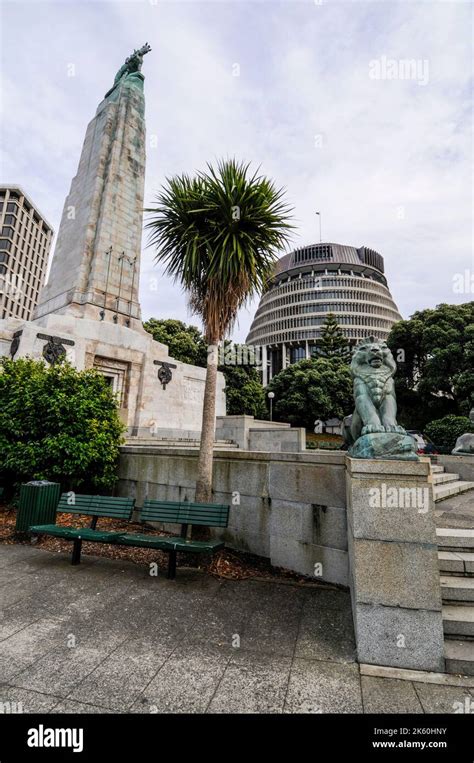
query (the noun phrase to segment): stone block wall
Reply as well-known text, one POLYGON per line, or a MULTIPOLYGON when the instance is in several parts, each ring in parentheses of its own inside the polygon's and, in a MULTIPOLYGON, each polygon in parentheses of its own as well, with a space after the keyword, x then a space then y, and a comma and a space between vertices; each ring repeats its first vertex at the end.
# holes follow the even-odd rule
MULTIPOLYGON (((349 585, 345 496, 345 469, 343 453, 274 453, 242 452, 234 451, 216 451, 214 466, 214 502, 231 504, 229 528, 213 531, 216 537, 222 537, 229 546, 270 558, 272 564, 292 570, 327 581, 349 585)), ((146 497, 173 500, 193 500, 196 479, 197 451, 133 445, 121 449, 118 494, 135 496, 139 508, 146 497)))
POLYGON ((438 464, 444 466, 446 472, 455 473, 459 474, 461 480, 470 481, 474 481, 474 455, 469 455, 443 455, 437 456, 436 461, 438 464))
POLYGON ((238 444, 239 448, 245 450, 271 452, 304 452, 306 448, 306 434, 304 428, 292 427, 287 423, 265 421, 256 419, 249 415, 228 415, 224 416, 218 415, 216 419, 216 439, 230 439, 238 444))

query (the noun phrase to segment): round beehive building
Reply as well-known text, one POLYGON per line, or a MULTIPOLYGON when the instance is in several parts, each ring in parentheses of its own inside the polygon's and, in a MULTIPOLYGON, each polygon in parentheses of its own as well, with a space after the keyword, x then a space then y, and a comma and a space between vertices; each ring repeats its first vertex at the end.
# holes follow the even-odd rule
POLYGON ((393 324, 402 318, 388 288, 383 258, 379 253, 364 246, 358 248, 334 243, 320 243, 297 249, 282 257, 278 262, 273 276, 261 300, 246 340, 247 344, 262 347, 263 379, 264 385, 277 373, 288 365, 316 354, 316 344, 321 334, 321 330, 328 314, 333 312, 347 340, 352 344, 371 334, 385 340, 393 324))

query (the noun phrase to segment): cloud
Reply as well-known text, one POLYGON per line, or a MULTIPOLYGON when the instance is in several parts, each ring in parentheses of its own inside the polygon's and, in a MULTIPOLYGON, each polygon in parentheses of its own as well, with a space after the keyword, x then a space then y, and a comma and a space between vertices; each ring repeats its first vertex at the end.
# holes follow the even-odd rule
MULTIPOLYGON (((4 29, 9 29, 3 47, 4 88, 2 173, 8 181, 21 183, 57 229, 64 199, 76 169, 85 128, 124 57, 147 39, 153 49, 144 64, 148 142, 147 151, 146 204, 167 176, 184 171, 192 172, 220 156, 236 156, 260 164, 263 171, 285 187, 299 226, 294 242, 299 246, 319 240, 316 210, 322 211, 323 239, 358 246, 366 244, 384 255, 391 291, 403 315, 442 302, 464 301, 473 297, 452 292, 454 273, 474 268, 472 249, 472 163, 470 91, 471 43, 467 34, 473 7, 464 3, 342 2, 169 2, 19 3, 3 4, 4 29), (371 61, 382 59, 428 61, 428 81, 370 78, 371 61), (67 76, 70 63, 75 66, 75 77, 67 76), (156 135, 156 149, 149 139, 156 135)), ((155 268, 152 251, 143 246, 141 293, 143 314, 190 319, 184 295, 155 268)), ((235 339, 244 340, 258 300, 240 314, 235 339)))

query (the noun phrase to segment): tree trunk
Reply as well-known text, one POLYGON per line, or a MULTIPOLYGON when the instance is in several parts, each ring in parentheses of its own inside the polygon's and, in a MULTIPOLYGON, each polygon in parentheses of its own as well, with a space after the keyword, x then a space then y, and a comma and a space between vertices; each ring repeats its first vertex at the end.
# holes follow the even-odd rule
POLYGON ((218 349, 216 345, 209 345, 208 350, 206 377, 204 395, 201 437, 195 498, 196 502, 208 503, 212 501, 213 451, 215 435, 215 418, 217 375, 217 357, 218 349))

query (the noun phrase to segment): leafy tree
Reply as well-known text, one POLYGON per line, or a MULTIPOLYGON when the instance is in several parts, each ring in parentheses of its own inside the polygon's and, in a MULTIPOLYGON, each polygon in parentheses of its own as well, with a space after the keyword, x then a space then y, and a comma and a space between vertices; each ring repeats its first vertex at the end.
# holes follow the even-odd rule
POLYGON ((458 437, 465 433, 474 432, 474 426, 467 417, 461 416, 456 416, 452 414, 431 422, 427 424, 424 431, 429 438, 437 445, 452 450, 458 437))
POLYGON ((227 411, 228 415, 239 415, 243 414, 252 415, 256 418, 267 418, 268 416, 265 400, 265 393, 256 368, 249 366, 227 366, 218 367, 224 374, 226 381, 226 395, 227 411))
POLYGON ((341 359, 335 358, 330 359, 319 358, 303 360, 289 366, 274 377, 266 389, 275 393, 273 407, 275 420, 287 421, 296 426, 303 426, 308 429, 313 429, 315 419, 325 420, 332 417, 340 418, 351 413, 353 408, 352 379, 349 367, 341 359))
POLYGON ((257 367, 254 348, 226 340, 221 346, 219 354, 220 364, 217 369, 224 374, 225 380, 227 414, 232 415, 252 415, 256 418, 267 418, 268 414, 265 399, 265 393, 257 367))
POLYGON ((182 175, 169 179, 159 193, 155 207, 147 210, 151 215, 147 225, 150 231, 150 242, 156 249, 156 259, 165 265, 165 272, 179 282, 188 294, 191 308, 202 320, 205 339, 209 347, 203 406, 203 415, 195 499, 201 503, 211 501, 217 369, 217 346, 231 330, 239 309, 252 297, 263 289, 280 251, 287 243, 290 229, 289 210, 283 200, 283 191, 276 189, 271 180, 257 174, 249 175, 249 166, 234 160, 225 160, 193 177, 182 175))
POLYGON ((398 322, 392 328, 388 342, 398 366, 395 379, 400 421, 408 428, 423 428, 428 421, 450 414, 467 415, 474 402, 474 302, 457 305, 441 304, 435 308, 416 312, 410 319, 398 322))
POLYGON ((111 488, 115 482, 120 444, 124 427, 120 421, 114 397, 103 376, 93 369, 78 371, 65 362, 47 367, 44 362, 21 358, 17 360, 1 358, 0 366, 0 478, 8 484, 36 479, 48 479, 61 482, 66 486, 92 485, 98 489, 111 488))
POLYGON ((196 326, 188 325, 179 320, 173 319, 161 319, 151 318, 143 324, 146 331, 152 334, 155 340, 168 346, 170 356, 182 362, 202 367, 206 367, 207 351, 207 345, 201 332, 196 326))
POLYGON ((322 328, 320 337, 316 344, 316 352, 319 357, 328 358, 339 358, 349 365, 351 358, 351 351, 350 346, 340 327, 334 314, 328 313, 322 328))

